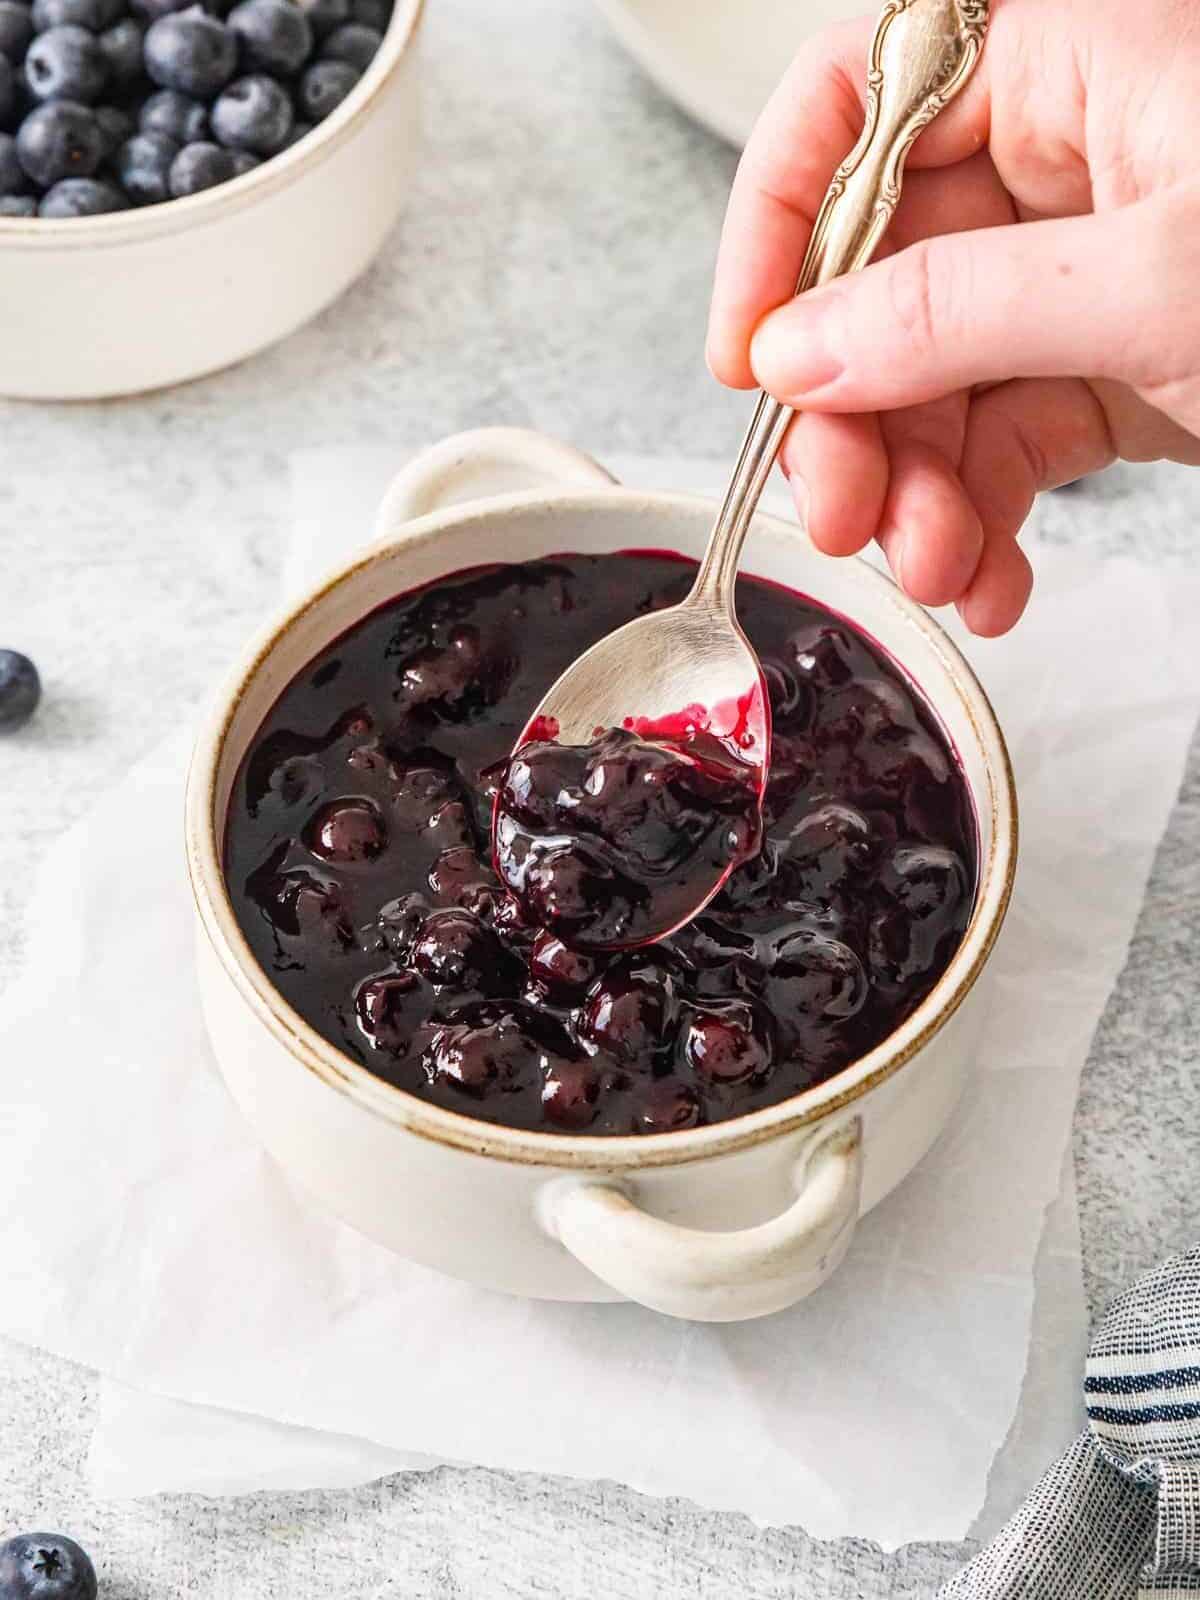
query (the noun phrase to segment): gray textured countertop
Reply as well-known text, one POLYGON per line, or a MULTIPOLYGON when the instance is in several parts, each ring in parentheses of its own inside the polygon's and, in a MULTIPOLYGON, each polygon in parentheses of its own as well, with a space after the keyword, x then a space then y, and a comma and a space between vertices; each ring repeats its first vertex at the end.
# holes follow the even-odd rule
MULTIPOLYGON (((281 347, 233 372, 162 395, 93 407, 0 406, 0 642, 27 649, 42 665, 49 694, 37 728, 0 751, 0 985, 19 969, 31 863, 102 788, 190 711, 275 595, 286 516, 286 454, 300 445, 371 440, 405 450, 462 427, 501 421, 545 428, 593 450, 725 456, 738 438, 746 403, 716 390, 702 364, 702 337, 710 267, 734 156, 679 116, 625 59, 583 0, 430 0, 424 36, 426 145, 402 224, 375 269, 329 313, 281 347)), ((869 1597, 926 1594, 971 1547, 913 1547, 888 1557, 866 1542, 823 1543, 614 1487, 446 1468, 349 1493, 96 1503, 82 1473, 96 1391, 92 1375, 36 1353, 0 1345, 0 1528, 64 1526, 97 1553, 108 1600, 424 1597, 869 1597)), ((1133 1274, 1200 1235, 1197 973, 1200 968, 1200 742, 1157 862, 1129 962, 1093 1046, 1074 1133, 1089 1301, 1095 1311, 1133 1274)), ((1046 536, 1198 565, 1200 474, 1122 469, 1049 502, 1040 515, 1046 536)))

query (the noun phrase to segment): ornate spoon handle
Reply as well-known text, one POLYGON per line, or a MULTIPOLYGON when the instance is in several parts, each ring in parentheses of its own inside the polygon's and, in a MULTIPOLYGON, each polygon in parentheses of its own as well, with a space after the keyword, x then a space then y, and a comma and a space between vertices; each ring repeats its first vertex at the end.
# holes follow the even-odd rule
MULTIPOLYGON (((900 197, 906 158, 918 134, 962 88, 977 62, 988 23, 988 0, 888 0, 878 23, 869 54, 865 123, 857 144, 835 174, 815 221, 796 293, 862 268, 871 258, 894 213, 900 197)), ((690 599, 732 611, 733 585, 748 528, 794 411, 765 394, 760 395, 690 599)))

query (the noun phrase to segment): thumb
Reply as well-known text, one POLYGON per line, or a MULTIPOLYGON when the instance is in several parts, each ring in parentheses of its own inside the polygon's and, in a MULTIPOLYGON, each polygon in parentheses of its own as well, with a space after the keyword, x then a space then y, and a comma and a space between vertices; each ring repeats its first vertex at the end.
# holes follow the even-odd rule
POLYGON ((809 410, 848 412, 885 410, 923 402, 972 385, 1023 377, 1089 376, 1148 386, 1167 380, 1185 352, 1195 357, 1200 318, 1192 291, 1200 261, 1196 206, 1161 196, 1099 215, 1018 224, 933 237, 801 296, 766 316, 752 338, 751 363, 759 385, 786 403, 809 410))

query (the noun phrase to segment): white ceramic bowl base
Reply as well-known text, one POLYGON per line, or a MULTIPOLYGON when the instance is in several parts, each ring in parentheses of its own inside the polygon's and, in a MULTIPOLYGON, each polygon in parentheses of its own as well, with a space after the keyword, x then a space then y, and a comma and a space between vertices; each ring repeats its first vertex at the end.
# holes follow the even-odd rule
POLYGON ((398 0, 380 53, 350 96, 308 139, 242 178, 185 199, 96 218, 63 221, 0 219, 0 308, 4 308, 0 355, 0 394, 17 399, 84 399, 133 394, 214 372, 278 341, 334 301, 371 262, 398 215, 417 141, 419 70, 414 44, 423 0, 398 0))
POLYGON ((836 1078, 780 1106, 716 1126, 651 1139, 554 1136, 498 1127, 442 1110, 386 1085, 321 1039, 279 997, 246 948, 224 892, 218 852, 230 790, 239 762, 271 704, 297 670, 355 621, 390 596, 464 567, 568 551, 599 553, 639 544, 700 555, 715 509, 702 499, 622 491, 588 458, 536 435, 495 429, 445 442, 402 471, 383 503, 376 544, 302 600, 253 643, 225 689, 197 748, 189 785, 187 845, 201 928, 198 944, 203 1005, 217 1060, 239 1104, 277 1160, 321 1205, 404 1256, 474 1282, 520 1295, 573 1300, 632 1298, 672 1316, 731 1321, 781 1310, 819 1286, 842 1259, 858 1219, 909 1173, 945 1127, 970 1069, 981 1000, 979 977, 1008 903, 1017 838, 1008 756, 986 700, 962 659, 938 626, 867 564, 821 557, 795 525, 762 516, 747 550, 746 567, 786 583, 856 620, 908 667, 940 713, 959 751, 980 819, 982 879, 976 910, 961 949, 931 996, 886 1042, 836 1078))

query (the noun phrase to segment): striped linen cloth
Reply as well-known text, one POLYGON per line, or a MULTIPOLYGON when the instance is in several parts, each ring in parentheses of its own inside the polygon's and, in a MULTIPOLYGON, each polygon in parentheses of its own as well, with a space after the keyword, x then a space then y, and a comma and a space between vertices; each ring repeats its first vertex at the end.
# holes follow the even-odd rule
POLYGON ((1200 1247, 1171 1258, 1114 1301, 1097 1332, 1086 1363, 1084 1386, 1089 1426, 1068 1452, 1046 1473, 1020 1511, 970 1565, 939 1591, 941 1600, 1169 1600, 1200 1596, 1200 1247))

